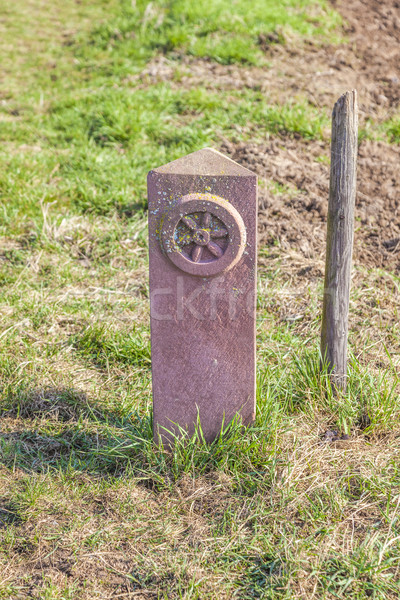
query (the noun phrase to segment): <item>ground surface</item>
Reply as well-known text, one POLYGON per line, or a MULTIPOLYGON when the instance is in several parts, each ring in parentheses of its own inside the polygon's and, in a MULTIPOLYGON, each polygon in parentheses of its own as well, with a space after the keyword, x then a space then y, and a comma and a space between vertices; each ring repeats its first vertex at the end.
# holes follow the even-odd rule
MULTIPOLYGON (((367 131, 371 120, 380 123, 398 114, 400 87, 398 67, 400 56, 399 42, 400 30, 399 11, 396 3, 364 2, 334 3, 346 20, 344 28, 348 42, 341 45, 290 47, 278 45, 266 48, 269 64, 268 69, 257 67, 244 69, 237 66, 210 65, 209 61, 194 59, 186 60, 182 77, 176 85, 201 85, 211 89, 260 89, 274 97, 306 95, 316 107, 331 107, 343 90, 357 89, 359 94, 361 126, 367 131)), ((261 195, 261 233, 266 229, 267 241, 277 240, 284 246, 297 247, 306 257, 320 257, 324 250, 324 228, 318 225, 326 220, 326 200, 329 182, 328 146, 326 141, 305 142, 297 139, 283 145, 276 139, 261 143, 242 142, 221 144, 222 150, 263 177, 296 190, 295 198, 291 206, 285 194, 272 196, 266 189, 261 195)), ((397 191, 400 166, 398 147, 362 138, 360 146, 359 181, 356 218, 359 224, 356 239, 356 260, 368 266, 375 266, 400 271, 399 255, 395 248, 400 239, 400 197, 397 191)), ((150 80, 154 82, 173 78, 174 64, 159 56, 147 70, 150 80)))
POLYGON ((400 593, 400 411, 399 407, 400 311, 400 6, 398 2, 253 1, 251 14, 246 1, 126 1, 22 0, 0 8, 0 132, 0 410, 0 598, 84 600, 122 598, 249 599, 398 598, 400 593), (197 440, 185 440, 167 454, 152 445, 145 196, 145 174, 150 168, 207 145, 217 148, 260 175, 260 226, 258 322, 258 412, 256 425, 243 432, 237 423, 209 448, 197 440), (351 87, 359 90, 360 134, 354 277, 351 297, 349 391, 335 399, 319 366, 318 348, 328 188, 330 111, 337 97, 351 87))

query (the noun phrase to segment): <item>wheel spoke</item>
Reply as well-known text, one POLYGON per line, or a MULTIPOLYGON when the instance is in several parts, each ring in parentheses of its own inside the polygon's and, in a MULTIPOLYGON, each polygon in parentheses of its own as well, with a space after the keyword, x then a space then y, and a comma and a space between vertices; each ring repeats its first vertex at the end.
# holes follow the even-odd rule
POLYGON ((206 212, 205 211, 202 221, 202 227, 204 228, 209 227, 211 221, 211 217, 210 213, 206 212))
POLYGON ((195 220, 188 216, 184 216, 183 215, 182 220, 186 226, 190 228, 192 230, 196 230, 198 226, 195 220))
POLYGON ((198 246, 196 245, 193 250, 192 253, 192 258, 193 262, 197 262, 196 263, 200 261, 203 250, 203 248, 202 246, 198 246))
POLYGON ((212 238, 220 238, 224 237, 228 235, 228 231, 226 229, 222 228, 214 231, 211 231, 210 234, 212 238))
POLYGON ((223 255, 223 251, 220 246, 219 246, 214 242, 210 241, 207 245, 207 247, 212 254, 218 258, 219 258, 223 255))

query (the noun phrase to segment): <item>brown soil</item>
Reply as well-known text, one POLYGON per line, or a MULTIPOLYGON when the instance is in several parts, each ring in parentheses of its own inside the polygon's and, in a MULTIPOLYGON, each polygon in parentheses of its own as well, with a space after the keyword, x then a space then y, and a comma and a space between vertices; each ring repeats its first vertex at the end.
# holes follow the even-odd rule
MULTIPOLYGON (((354 88, 358 90, 361 126, 370 118, 379 123, 397 113, 400 96, 400 1, 366 0, 333 1, 332 5, 344 16, 347 42, 338 47, 307 44, 300 47, 289 41, 285 46, 266 44, 265 49, 270 59, 269 70, 212 64, 206 61, 183 57, 179 85, 203 85, 210 88, 223 89, 257 88, 263 90, 270 98, 306 96, 308 100, 330 111, 340 94, 354 88)), ((307 259, 323 258, 325 250, 326 221, 329 180, 329 141, 320 142, 283 138, 279 140, 266 138, 265 143, 221 142, 220 149, 242 164, 257 172, 268 183, 260 189, 260 243, 279 246, 298 251, 307 259), (273 182, 290 187, 280 194, 271 193, 273 182)), ((360 143, 358 167, 358 187, 356 210, 355 261, 368 266, 376 266, 400 272, 400 148, 395 145, 365 140, 360 143)), ((168 79, 173 83, 174 64, 161 57, 142 73, 142 78, 151 80, 168 79)))
MULTIPOLYGON (((379 120, 390 117, 398 107, 400 95, 400 1, 384 2, 376 0, 353 0, 346 2, 332 2, 346 20, 349 43, 333 52, 328 48, 314 49, 301 56, 300 64, 290 61, 293 93, 297 88, 312 95, 318 104, 332 105, 338 95, 347 89, 357 88, 359 96, 361 124, 367 117, 379 120)), ((261 192, 261 241, 272 242, 277 240, 280 244, 294 246, 306 256, 313 257, 324 252, 325 228, 329 179, 329 165, 315 162, 315 158, 329 152, 328 145, 314 142, 307 144, 294 140, 281 147, 275 143, 268 144, 265 148, 237 147, 231 153, 241 162, 256 170, 260 174, 280 183, 293 185, 302 192, 290 200, 284 195, 277 197, 261 192)), ((400 148, 379 142, 362 141, 359 149, 358 170, 358 188, 356 206, 355 260, 369 266, 377 266, 396 271, 400 271, 400 148)))
MULTIPOLYGON (((275 195, 262 188, 260 192, 260 222, 259 231, 260 243, 271 245, 277 244, 286 249, 290 248, 298 250, 307 258, 321 258, 325 251, 327 203, 329 183, 329 165, 314 161, 326 150, 323 142, 306 143, 296 140, 291 140, 282 145, 276 142, 269 142, 261 147, 248 144, 229 145, 225 143, 223 150, 240 163, 249 167, 260 175, 283 185, 289 185, 295 188, 295 193, 275 195)), ((358 163, 358 188, 356 206, 355 260, 367 266, 377 266, 396 271, 400 270, 400 162, 400 149, 380 142, 361 142, 358 163)))
MULTIPOLYGON (((379 121, 389 117, 397 110, 400 96, 400 1, 383 2, 378 0, 352 0, 332 3, 347 21, 346 30, 349 43, 337 49, 312 47, 301 49, 288 60, 279 60, 280 66, 287 65, 279 82, 279 88, 307 94, 318 105, 332 106, 339 95, 348 89, 358 89, 361 124, 369 117, 379 121)), ((283 145, 271 140, 262 146, 249 144, 225 145, 225 150, 241 163, 256 171, 260 176, 295 188, 295 194, 273 195, 262 189, 260 196, 260 242, 270 244, 276 243, 299 250, 305 257, 314 258, 323 256, 326 230, 327 201, 329 185, 329 164, 314 160, 329 153, 329 143, 285 140, 283 145)), ((400 147, 366 140, 360 143, 358 165, 358 186, 356 209, 355 261, 369 266, 376 266, 396 271, 400 271, 400 147)), ((283 52, 280 48, 273 51, 279 56, 283 52)))

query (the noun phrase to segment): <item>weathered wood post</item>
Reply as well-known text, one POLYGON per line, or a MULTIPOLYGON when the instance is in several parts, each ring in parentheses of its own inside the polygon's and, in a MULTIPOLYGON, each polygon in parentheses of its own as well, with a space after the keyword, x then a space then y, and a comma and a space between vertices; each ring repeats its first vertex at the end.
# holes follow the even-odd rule
POLYGON ((148 178, 149 221, 150 297, 154 421, 154 438, 170 444, 171 435, 167 432, 178 433, 177 425, 192 434, 199 415, 205 440, 210 441, 218 435, 223 423, 227 424, 238 412, 246 425, 255 417, 255 318, 256 284, 257 176, 213 149, 204 149, 151 171, 148 178))
POLYGON ((327 241, 321 343, 322 360, 326 361, 332 374, 332 382, 336 387, 345 391, 347 380, 347 352, 349 299, 351 279, 351 269, 354 233, 354 213, 356 189, 356 164, 358 143, 358 121, 357 92, 353 90, 342 95, 336 103, 333 110, 332 122, 330 186, 327 226, 327 241))

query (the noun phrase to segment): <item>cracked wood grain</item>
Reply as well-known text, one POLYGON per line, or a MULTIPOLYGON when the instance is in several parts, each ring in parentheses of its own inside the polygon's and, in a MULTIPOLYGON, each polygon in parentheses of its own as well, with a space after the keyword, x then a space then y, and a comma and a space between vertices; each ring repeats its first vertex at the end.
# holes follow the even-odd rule
POLYGON ((321 338, 321 357, 328 364, 332 382, 336 388, 346 391, 347 375, 347 353, 349 300, 351 280, 351 270, 354 234, 354 215, 356 188, 356 167, 358 143, 358 121, 357 92, 353 90, 342 95, 334 106, 332 119, 331 160, 329 202, 328 207, 326 261, 321 338))

